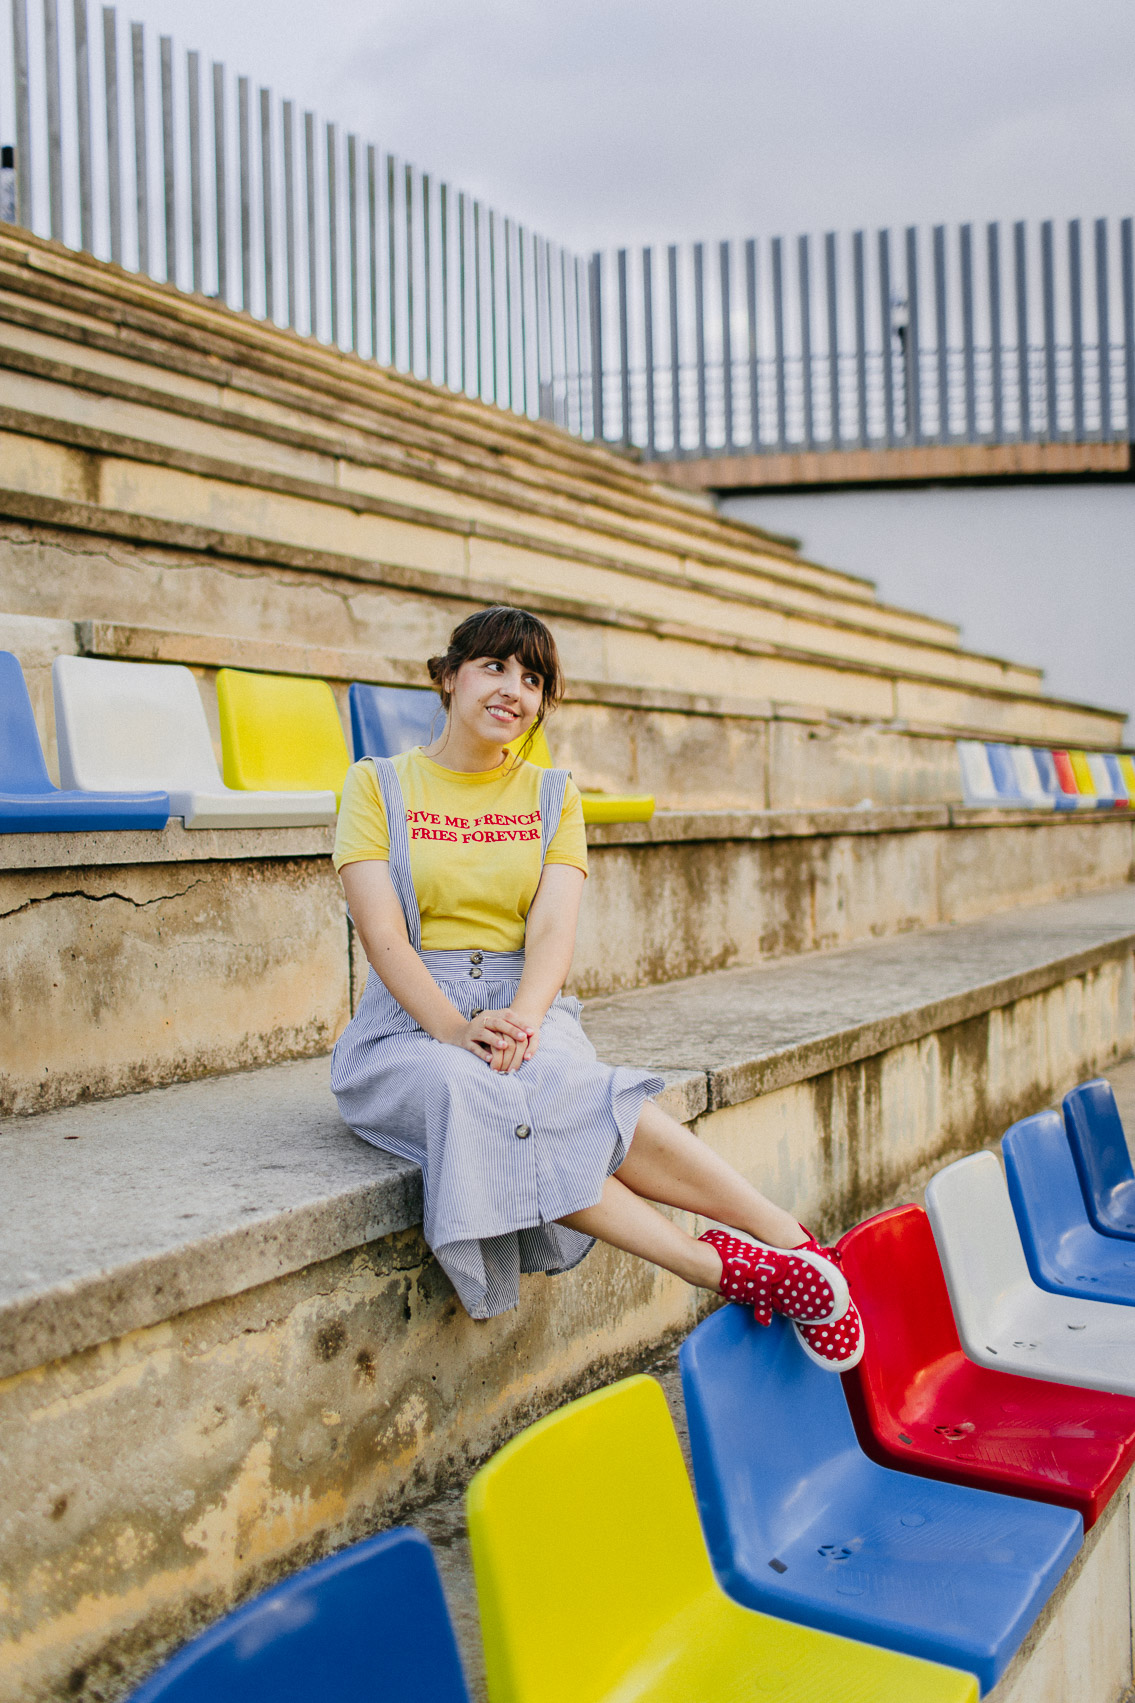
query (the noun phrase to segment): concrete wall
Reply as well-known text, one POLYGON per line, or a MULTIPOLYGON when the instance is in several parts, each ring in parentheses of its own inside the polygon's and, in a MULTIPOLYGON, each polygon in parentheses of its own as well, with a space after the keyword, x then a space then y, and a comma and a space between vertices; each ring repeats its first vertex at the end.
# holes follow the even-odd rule
MULTIPOLYGON (((467 1319, 417 1234, 411 1230, 0 1382, 0 1608, 10 1628, 0 1661, 0 1693, 8 1703, 71 1699, 115 1703, 169 1649, 241 1597, 321 1553, 403 1516, 538 1414, 617 1373, 691 1328, 700 1303, 678 1280, 602 1248, 564 1278, 524 1278, 518 1312, 480 1325, 467 1319)), ((920 1170, 977 1144, 1131 1048, 1134 1038, 1132 962, 1128 955, 925 1037, 698 1118, 697 1134, 825 1233, 916 1189, 920 1170)))

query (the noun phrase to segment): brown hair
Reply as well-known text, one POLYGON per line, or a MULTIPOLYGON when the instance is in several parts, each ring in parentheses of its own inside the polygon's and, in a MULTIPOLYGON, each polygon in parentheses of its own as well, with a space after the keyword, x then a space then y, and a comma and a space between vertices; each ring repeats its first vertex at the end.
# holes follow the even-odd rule
POLYGON ((488 657, 506 661, 514 654, 524 668, 542 676, 543 686, 540 710, 528 736, 529 740, 562 698, 564 682, 554 637, 548 627, 538 618, 525 610, 505 605, 496 605, 474 613, 458 624, 450 635, 446 652, 427 661, 428 672, 448 713, 451 699, 450 681, 463 663, 476 658, 488 657))

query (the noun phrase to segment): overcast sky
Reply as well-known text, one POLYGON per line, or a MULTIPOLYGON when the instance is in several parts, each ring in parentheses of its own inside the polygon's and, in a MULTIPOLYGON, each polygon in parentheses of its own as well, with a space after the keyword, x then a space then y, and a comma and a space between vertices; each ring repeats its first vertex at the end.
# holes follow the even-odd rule
POLYGON ((677 240, 942 220, 1115 214, 1132 212, 1132 164, 1135 159, 1135 4, 1130 0, 817 0, 402 0, 193 0, 120 0, 120 16, 141 19, 337 121, 579 249, 650 240, 677 240))

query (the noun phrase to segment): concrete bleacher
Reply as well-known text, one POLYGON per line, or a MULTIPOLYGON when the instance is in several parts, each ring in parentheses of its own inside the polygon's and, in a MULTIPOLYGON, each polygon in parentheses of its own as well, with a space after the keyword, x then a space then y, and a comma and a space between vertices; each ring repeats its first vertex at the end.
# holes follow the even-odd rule
MULTIPOLYGON (((550 730, 554 752, 584 788, 657 795, 653 821, 588 829, 592 865, 572 982, 601 1056, 661 1068, 669 1108, 818 1230, 834 1233, 1133 1048, 1135 813, 976 809, 964 805, 955 740, 967 738, 1114 750, 1123 732, 1115 712, 1049 698, 1035 669, 966 651, 950 625, 881 604, 868 582, 805 560, 790 543, 722 518, 627 457, 401 377, 30 237, 0 229, 0 645, 22 661, 49 763, 55 762, 50 662, 61 654, 188 665, 217 740, 216 671, 234 667, 329 679, 343 711, 351 681, 417 686, 455 620, 487 600, 522 601, 553 622, 568 674, 568 695, 550 730)), ((420 1178, 346 1132, 327 1089, 327 1054, 366 977, 321 828, 190 830, 175 820, 162 832, 0 835, 0 912, 7 970, 0 1041, 0 1524, 13 1565, 0 1694, 115 1700, 183 1638, 258 1586, 419 1506, 538 1413, 646 1358, 688 1331, 703 1304, 678 1282, 603 1249, 562 1280, 525 1279, 519 1313, 477 1326, 464 1316, 420 1237, 420 1178)))

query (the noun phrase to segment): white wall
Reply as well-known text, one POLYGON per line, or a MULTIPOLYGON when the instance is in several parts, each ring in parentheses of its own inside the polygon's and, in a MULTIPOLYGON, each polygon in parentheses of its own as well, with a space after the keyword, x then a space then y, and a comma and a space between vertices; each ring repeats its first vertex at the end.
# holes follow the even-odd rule
POLYGON ((1135 717, 1135 484, 1049 485, 989 487, 944 486, 910 489, 740 496, 722 499, 722 511, 801 538, 805 553, 822 562, 872 577, 883 600, 960 622, 967 647, 1044 667, 1047 689, 1056 695, 1121 709, 1135 717))

